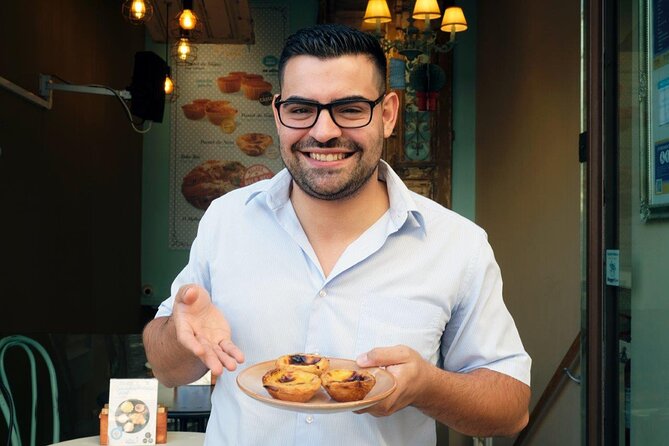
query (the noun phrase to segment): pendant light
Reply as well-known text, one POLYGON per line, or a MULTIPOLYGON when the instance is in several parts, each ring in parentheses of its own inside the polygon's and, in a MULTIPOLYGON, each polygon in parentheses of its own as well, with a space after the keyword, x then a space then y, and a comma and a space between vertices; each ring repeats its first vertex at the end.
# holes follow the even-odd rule
POLYGON ((193 11, 193 0, 182 0, 183 7, 182 11, 178 14, 178 20, 180 28, 188 31, 193 30, 197 26, 198 22, 198 18, 193 11))
POLYGON ((139 25, 146 23, 153 15, 153 6, 150 0, 125 0, 122 4, 122 14, 125 19, 132 24, 139 25))
POLYGON ((168 28, 169 18, 169 6, 171 2, 169 0, 165 2, 166 6, 165 39, 166 39, 165 46, 165 60, 167 65, 166 70, 166 75, 164 84, 164 88, 166 96, 166 100, 171 102, 176 99, 175 88, 174 82, 171 77, 171 68, 169 64, 169 32, 168 28))

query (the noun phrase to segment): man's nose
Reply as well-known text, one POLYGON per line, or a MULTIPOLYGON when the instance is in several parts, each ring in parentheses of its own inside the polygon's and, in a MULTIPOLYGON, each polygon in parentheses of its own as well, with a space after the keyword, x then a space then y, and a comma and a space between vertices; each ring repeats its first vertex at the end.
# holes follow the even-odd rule
POLYGON ((322 109, 320 112, 314 125, 310 130, 310 136, 311 136, 318 141, 325 142, 342 135, 341 129, 333 120, 330 110, 326 109, 322 109))

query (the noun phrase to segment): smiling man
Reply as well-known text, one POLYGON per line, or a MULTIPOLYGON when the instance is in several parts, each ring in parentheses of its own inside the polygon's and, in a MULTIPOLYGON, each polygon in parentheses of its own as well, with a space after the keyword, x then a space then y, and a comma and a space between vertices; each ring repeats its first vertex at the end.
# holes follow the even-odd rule
POLYGON ((171 386, 194 381, 209 369, 218 376, 206 438, 208 445, 435 445, 435 419, 469 436, 511 435, 522 429, 528 420, 530 361, 503 300, 501 275, 484 230, 431 200, 411 192, 381 158, 383 143, 395 126, 399 103, 396 93, 385 91, 386 58, 376 38, 340 25, 321 25, 299 31, 288 39, 279 62, 281 93, 274 98, 274 112, 285 168, 273 178, 233 191, 214 201, 203 217, 187 265, 172 283, 172 296, 164 301, 143 334, 147 356, 158 379, 171 386), (309 414, 307 405, 298 412, 277 409, 244 395, 234 382, 240 369, 295 352, 310 352, 329 357, 356 359, 360 367, 384 367, 395 378, 396 388, 387 398, 361 411, 309 414))

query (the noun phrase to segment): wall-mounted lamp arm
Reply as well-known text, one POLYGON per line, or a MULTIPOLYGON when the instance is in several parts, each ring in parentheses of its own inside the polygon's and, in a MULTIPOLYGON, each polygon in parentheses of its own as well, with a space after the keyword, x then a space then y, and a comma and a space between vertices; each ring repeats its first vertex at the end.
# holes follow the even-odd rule
POLYGON ((39 96, 27 90, 3 77, 0 77, 0 85, 10 91, 39 106, 49 110, 51 109, 53 104, 52 91, 56 90, 92 94, 98 94, 116 96, 126 100, 132 99, 131 93, 126 90, 119 91, 103 86, 79 85, 75 85, 64 83, 55 83, 50 75, 40 74, 39 81, 39 96))
POLYGON ((46 99, 35 94, 23 88, 3 77, 0 77, 0 85, 10 91, 35 104, 46 109, 51 109, 52 105, 51 96, 46 99))
POLYGON ((56 90, 81 93, 107 95, 120 97, 126 100, 132 99, 132 96, 130 92, 126 90, 115 90, 109 87, 94 85, 77 85, 66 83, 55 83, 51 75, 40 74, 39 84, 40 88, 39 94, 48 101, 52 101, 52 91, 56 90))
MULTIPOLYGON (((105 95, 114 96, 120 101, 127 115, 133 130, 139 133, 145 133, 149 131, 151 127, 151 122, 149 119, 149 127, 145 129, 138 128, 133 119, 132 113, 125 101, 132 100, 132 95, 130 91, 126 90, 116 90, 103 85, 75 85, 64 82, 60 83, 56 83, 51 75, 40 74, 39 81, 39 96, 17 85, 3 77, 0 77, 0 86, 9 90, 29 101, 51 111, 53 103, 53 90, 57 90, 80 93, 105 95)), ((160 112, 162 118, 162 108, 160 112)))

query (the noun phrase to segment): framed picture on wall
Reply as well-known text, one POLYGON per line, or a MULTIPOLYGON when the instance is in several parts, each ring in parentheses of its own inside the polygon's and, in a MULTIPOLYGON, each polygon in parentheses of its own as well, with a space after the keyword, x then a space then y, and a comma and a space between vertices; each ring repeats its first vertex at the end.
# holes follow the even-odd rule
POLYGON ((640 167, 641 183, 640 187, 641 201, 640 211, 642 220, 658 218, 669 218, 669 0, 648 0, 646 4, 646 29, 641 32, 642 46, 645 50, 641 52, 643 72, 645 76, 641 83, 640 97, 642 102, 641 115, 645 130, 642 134, 643 143, 641 153, 640 167))

